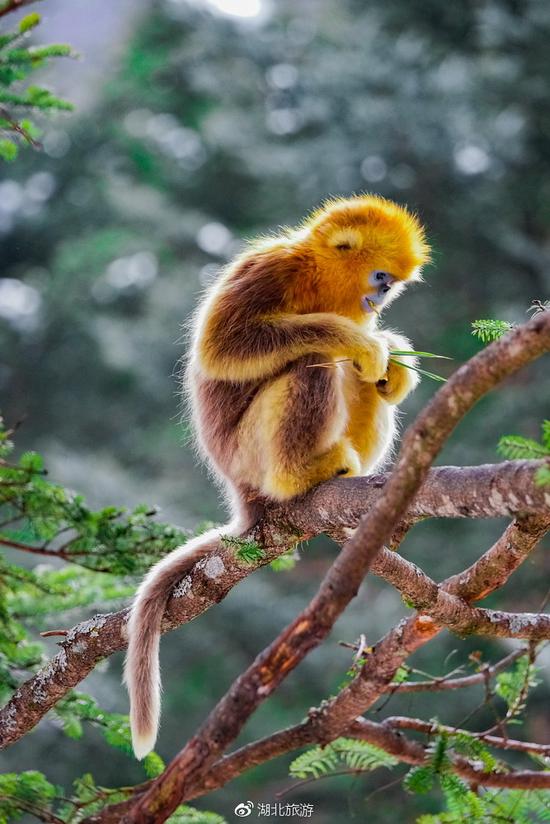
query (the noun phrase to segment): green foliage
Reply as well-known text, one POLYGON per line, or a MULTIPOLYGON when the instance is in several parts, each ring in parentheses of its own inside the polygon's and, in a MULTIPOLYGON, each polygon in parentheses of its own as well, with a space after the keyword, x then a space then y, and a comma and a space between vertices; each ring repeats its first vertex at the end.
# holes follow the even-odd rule
MULTIPOLYGON (((409 792, 421 795, 429 792, 438 784, 445 801, 445 811, 434 815, 422 815, 417 820, 417 824, 462 824, 465 820, 485 824, 500 821, 508 821, 517 824, 532 824, 537 821, 550 821, 550 791, 534 791, 526 792, 503 790, 487 790, 482 787, 474 794, 468 786, 452 769, 452 757, 453 753, 483 764, 485 771, 502 771, 506 769, 489 751, 482 741, 471 735, 462 732, 454 734, 442 733, 430 747, 431 753, 430 763, 410 769, 404 780, 404 786, 409 792)), ((517 701, 525 680, 524 673, 521 684, 517 681, 505 691, 511 701, 517 701)))
MULTIPOLYGON (((475 743, 467 741, 468 736, 449 736, 443 731, 429 747, 430 757, 429 763, 421 766, 412 768, 405 777, 404 786, 409 792, 417 794, 425 794, 431 791, 437 782, 443 794, 446 805, 445 812, 435 817, 425 816, 421 817, 418 821, 454 821, 459 822, 467 820, 482 821, 483 806, 478 796, 470 790, 463 780, 452 771, 452 751, 479 750, 475 743)), ((486 749, 481 745, 482 750, 486 749)))
MULTIPOLYGON (((54 815, 56 820, 72 824, 76 824, 88 816, 99 813, 104 806, 126 800, 132 794, 132 788, 111 789, 97 785, 89 772, 74 781, 74 792, 70 798, 64 797, 62 789, 51 784, 41 772, 29 771, 18 774, 12 773, 0 775, 0 824, 17 820, 28 814, 45 821, 51 821, 54 815)), ((217 814, 181 805, 168 820, 172 824, 225 824, 225 820, 217 814)))
POLYGON ((539 459, 549 455, 550 451, 543 445, 534 440, 517 435, 504 436, 499 440, 497 448, 500 454, 505 458, 510 460, 523 459, 539 459))
POLYGON ((237 560, 248 566, 253 566, 261 562, 265 558, 266 552, 255 542, 247 542, 231 536, 222 536, 222 541, 225 546, 233 548, 237 560))
MULTIPOLYGON (((0 824, 20 819, 26 814, 30 814, 39 819, 49 822, 54 815, 57 820, 71 824, 76 824, 84 818, 97 813, 107 805, 123 801, 132 795, 132 788, 112 789, 96 785, 93 776, 88 772, 74 781, 74 792, 70 798, 65 797, 62 789, 50 783, 42 773, 35 771, 19 773, 9 773, 0 776, 0 824)), ((216 814, 183 805, 167 820, 173 824, 225 824, 225 820, 216 814)), ((162 760, 152 752, 146 759, 145 768, 149 777, 155 777, 165 768, 162 760)), ((112 723, 113 716, 97 711, 96 716, 100 723, 112 723)), ((84 704, 88 696, 78 696, 78 701, 84 704)), ((113 746, 120 746, 117 740, 113 746)))
MULTIPOLYGON (((58 616, 75 607, 115 603, 133 592, 136 584, 126 576, 142 572, 156 560, 186 540, 186 536, 181 530, 154 520, 155 510, 142 505, 129 512, 121 508, 108 507, 95 511, 88 507, 83 497, 47 480, 42 456, 29 450, 14 461, 11 434, 0 420, 0 544, 35 555, 71 562, 61 567, 29 570, 0 556, 0 701, 7 699, 21 681, 45 663, 42 644, 31 640, 30 631, 45 617, 58 616)), ((53 815, 66 822, 74 822, 108 804, 125 799, 131 790, 113 790, 97 786, 89 773, 76 781, 74 797, 63 800, 63 793, 37 771, 19 774, 9 774, 0 778, 0 823, 31 813, 46 820, 53 815)), ((99 729, 108 745, 133 757, 128 716, 103 710, 91 696, 77 691, 68 694, 58 702, 52 712, 59 720, 66 735, 75 740, 83 737, 87 723, 99 729)), ((182 824, 218 824, 222 818, 184 806, 171 819, 182 824)), ((156 753, 150 753, 142 763, 147 777, 154 777, 163 771, 164 763, 156 753)))
POLYGON ((183 804, 167 821, 171 824, 226 824, 225 819, 221 816, 215 813, 196 809, 183 804))
POLYGON ((345 765, 351 770, 364 772, 371 771, 380 767, 391 768, 398 763, 395 758, 379 748, 367 742, 356 739, 339 738, 322 748, 316 747, 311 749, 302 754, 292 762, 289 768, 290 775, 295 778, 317 778, 329 774, 335 770, 339 763, 345 765))
POLYGON ((293 549, 275 558, 270 565, 273 570, 277 572, 288 571, 292 570, 296 565, 298 558, 296 551, 293 549))
MULTIPOLYGON (((182 530, 156 520, 156 509, 141 504, 128 513, 127 509, 111 506, 93 511, 86 503, 84 497, 48 481, 45 476, 42 458, 33 451, 22 454, 17 463, 10 463, 4 458, 0 458, 0 545, 17 546, 34 554, 63 559, 91 571, 106 572, 114 576, 141 573, 149 568, 154 562, 185 541, 188 537, 182 530)), ((0 423, 0 440, 7 456, 10 449, 7 434, 0 423)))
POLYGON ((318 778, 328 774, 334 770, 338 763, 338 757, 332 745, 328 744, 325 748, 315 747, 305 752, 292 761, 289 767, 289 773, 292 777, 301 779, 311 777, 318 778))
POLYGON ((481 319, 472 322, 472 334, 481 340, 482 342, 487 343, 497 340, 505 334, 513 329, 515 325, 506 321, 493 319, 481 319))
MULTIPOLYGON (((498 452, 505 458, 509 460, 522 459, 541 459, 550 458, 550 420, 545 420, 542 425, 542 433, 540 442, 518 435, 509 435, 501 437, 498 443, 497 448, 498 452)), ((542 486, 550 484, 550 461, 538 469, 535 475, 535 484, 542 486)))
POLYGON ((393 676, 391 684, 400 684, 408 680, 410 673, 410 669, 406 666, 400 666, 395 673, 394 678, 393 676))
POLYGON ((0 139, 0 158, 9 162, 16 158, 20 142, 36 146, 37 129, 31 120, 21 118, 11 110, 21 108, 29 109, 34 113, 56 110, 70 111, 73 107, 69 102, 58 97, 49 90, 32 84, 25 86, 25 81, 32 72, 44 66, 50 58, 70 57, 75 56, 69 45, 63 44, 52 44, 45 46, 32 46, 25 43, 30 34, 39 24, 41 19, 38 13, 33 12, 25 16, 11 32, 0 35, 0 132, 4 132, 8 135, 0 139))
POLYGON ((462 788, 449 781, 446 775, 442 788, 447 802, 447 811, 434 815, 422 815, 417 820, 417 824, 462 824, 466 821, 482 824, 496 824, 500 822, 509 822, 509 824, 535 824, 550 821, 550 790, 535 790, 527 792, 515 790, 480 790, 478 795, 468 791, 464 794, 464 786, 461 781, 462 788))
POLYGON ((58 789, 48 781, 39 771, 28 771, 19 774, 11 773, 0 775, 0 820, 1 824, 21 818, 26 812, 42 817, 40 814, 50 810, 53 801, 59 793, 58 789))
POLYGON ((455 752, 468 758, 473 760, 482 762, 484 769, 488 771, 496 770, 500 768, 500 763, 492 754, 484 743, 473 735, 463 732, 449 734, 449 742, 455 752))
POLYGON ((511 671, 500 673, 496 679, 495 692, 507 703, 507 719, 516 718, 524 709, 529 691, 538 685, 539 681, 536 674, 536 669, 528 654, 518 658, 511 671))
POLYGON ((404 788, 411 793, 420 794, 426 794, 431 790, 434 784, 435 776, 435 771, 431 765, 425 765, 411 768, 405 777, 403 784, 404 788))
POLYGON ((13 160, 17 157, 17 146, 13 141, 3 137, 0 141, 0 157, 4 160, 9 162, 13 160))
POLYGON ((370 771, 380 767, 391 768, 397 764, 398 760, 383 750, 367 742, 357 739, 339 738, 331 744, 341 760, 351 769, 365 771, 370 771))

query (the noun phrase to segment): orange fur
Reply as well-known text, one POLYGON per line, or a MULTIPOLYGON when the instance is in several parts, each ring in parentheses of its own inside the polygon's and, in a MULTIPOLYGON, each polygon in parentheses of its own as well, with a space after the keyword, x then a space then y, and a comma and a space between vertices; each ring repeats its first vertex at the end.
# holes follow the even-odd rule
POLYGON ((149 572, 134 601, 128 625, 129 645, 125 674, 131 698, 131 722, 135 753, 140 758, 154 746, 160 708, 158 645, 162 616, 173 588, 199 558, 220 549, 220 534, 237 534, 253 525, 265 501, 289 499, 336 475, 371 471, 388 453, 395 433, 395 406, 416 386, 417 373, 389 362, 389 349, 411 349, 410 343, 400 335, 377 328, 378 312, 402 290, 406 282, 420 278, 420 268, 429 258, 429 250, 420 221, 400 205, 371 194, 354 197, 327 201, 298 227, 252 243, 224 272, 210 290, 197 313, 186 381, 199 447, 231 502, 233 521, 227 526, 200 537, 172 553, 149 572))

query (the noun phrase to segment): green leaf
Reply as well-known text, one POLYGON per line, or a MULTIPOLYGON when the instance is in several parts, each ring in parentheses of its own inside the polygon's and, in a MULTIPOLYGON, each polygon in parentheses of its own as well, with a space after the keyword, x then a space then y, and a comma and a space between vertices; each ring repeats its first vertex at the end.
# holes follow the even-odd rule
POLYGON ((255 542, 245 542, 231 536, 221 536, 222 543, 226 546, 233 548, 237 559, 247 565, 254 565, 260 562, 266 555, 265 551, 255 542))
POLYGON ((277 572, 288 571, 295 567, 297 560, 297 556, 294 550, 290 550, 272 561, 270 565, 273 570, 277 572))
POLYGON ((485 770, 492 771, 498 768, 499 764, 498 760, 493 756, 485 744, 476 737, 465 732, 453 733, 449 734, 449 743, 453 750, 472 759, 477 760, 482 762, 485 770))
POLYGON ((8 162, 13 161, 17 157, 18 153, 18 148, 16 144, 11 140, 5 138, 0 140, 0 158, 8 162))
POLYGON ((497 340, 515 327, 515 324, 500 320, 492 319, 482 319, 472 322, 472 334, 480 339, 482 342, 487 343, 497 340))
POLYGON ((33 29, 40 23, 41 19, 41 15, 35 12, 31 12, 21 19, 19 23, 19 32, 23 34, 33 29))
POLYGON ((391 684, 400 684, 408 680, 409 676, 409 669, 404 666, 400 666, 395 673, 394 678, 393 676, 391 684))
POLYGON ((550 464, 538 468, 535 474, 534 481, 537 486, 543 486, 550 485, 550 464))
POLYGON ((143 766, 146 773, 149 778, 154 778, 160 775, 164 771, 165 765, 163 760, 156 752, 151 752, 143 759, 143 766))
POLYGON ((508 704, 508 716, 511 717, 518 714, 524 708, 527 695, 530 689, 535 687, 539 683, 534 665, 530 663, 528 654, 527 654, 516 660, 514 667, 511 671, 501 673, 496 677, 495 692, 508 704))
POLYGON ((500 438, 497 447, 497 451, 505 458, 510 460, 523 459, 538 459, 546 457, 550 451, 543 445, 532 439, 517 435, 507 435, 500 438))
POLYGON ((38 813, 43 813, 38 817, 46 817, 50 811, 52 803, 58 793, 57 788, 47 780, 42 773, 35 771, 28 771, 17 774, 11 773, 0 775, 0 821, 9 821, 22 816, 30 807, 38 813))
POLYGON ((25 469, 31 472, 40 472, 44 469, 43 457, 34 451, 29 451, 22 454, 20 461, 20 466, 25 469))
POLYGON ((391 768, 398 763, 397 759, 383 750, 365 741, 341 737, 324 747, 315 747, 302 754, 291 763, 289 770, 291 776, 297 778, 305 778, 310 776, 316 778, 330 773, 335 769, 339 761, 351 769, 361 771, 371 771, 380 767, 391 768))
POLYGON ((226 820, 221 816, 216 813, 201 810, 185 805, 181 805, 167 820, 167 824, 226 824, 226 820))
POLYGON ((309 777, 317 778, 330 772, 337 766, 338 758, 331 744, 324 748, 316 747, 307 751, 292 761, 289 768, 289 773, 291 777, 303 779, 309 777))
POLYGON ((360 739, 338 738, 330 745, 344 763, 352 769, 366 771, 370 771, 381 767, 390 768, 396 765, 399 762, 396 758, 378 747, 360 739))
POLYGON ((399 365, 417 372, 422 375, 438 382, 446 382, 446 378, 443 377, 431 372, 422 369, 416 366, 409 364, 390 358, 390 362, 392 362, 399 365))
POLYGON ((432 789, 435 776, 435 771, 431 765, 412 767, 404 778, 404 787, 408 792, 416 794, 426 794, 432 789))
POLYGON ((410 356, 430 358, 434 358, 452 360, 450 357, 421 351, 409 350, 390 350, 390 355, 403 356, 410 356))

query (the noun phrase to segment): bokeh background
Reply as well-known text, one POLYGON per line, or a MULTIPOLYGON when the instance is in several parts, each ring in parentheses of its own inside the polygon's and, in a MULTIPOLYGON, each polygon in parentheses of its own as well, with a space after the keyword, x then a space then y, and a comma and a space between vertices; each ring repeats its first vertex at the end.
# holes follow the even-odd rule
MULTIPOLYGON (((193 530, 201 521, 224 520, 216 490, 196 463, 178 398, 177 365, 185 350, 184 324, 202 292, 247 237, 294 222, 326 196, 372 190, 410 205, 426 223, 435 254, 424 284, 413 287, 389 311, 386 322, 410 335, 416 347, 450 355, 457 365, 481 347, 470 335, 470 321, 487 316, 522 322, 533 299, 548 299, 550 264, 550 63, 548 56, 550 5, 544 0, 488 0, 450 4, 429 0, 299 0, 169 0, 91 4, 82 0, 44 0, 40 40, 69 41, 83 56, 47 71, 44 79, 77 103, 77 115, 52 117, 45 126, 44 153, 28 153, 0 171, 0 400, 8 425, 22 420, 17 446, 44 452, 51 478, 85 493, 92 504, 158 504, 164 517, 193 530)), ((305 550, 293 572, 256 572, 210 613, 163 640, 164 722, 158 752, 173 756, 232 680, 312 595, 336 548, 320 540, 305 550)), ((336 643, 365 633, 372 643, 408 610, 387 584, 371 577, 324 647, 312 654, 247 725, 241 743, 296 721, 342 682, 352 654, 336 643)), ((498 437, 511 432, 537 438, 541 420, 549 415, 549 385, 539 362, 479 404, 449 442, 438 463, 495 462, 498 437)), ((2 769, 39 769, 64 786, 88 768, 99 783, 114 785, 143 779, 139 765, 109 748, 92 728, 80 742, 69 741, 49 719, 0 758, 2 769)), ((412 798, 398 787, 370 795, 393 778, 378 773, 365 779, 330 778, 289 793, 283 800, 315 803, 314 822, 414 820, 414 815, 439 809, 438 797, 412 798)), ((405 541, 403 552, 438 579, 470 563, 497 535, 503 524, 455 522, 421 524, 405 541)), ((290 786, 284 758, 252 772, 196 804, 234 818, 232 810, 240 800, 270 801, 290 786)), ((470 691, 442 697, 415 695, 393 700, 371 715, 408 713, 458 724, 484 696, 470 691)), ((474 649, 494 658, 506 651, 504 645, 444 635, 415 658, 414 665, 437 675, 465 662, 474 649)), ((491 603, 514 609, 537 609, 544 596, 548 560, 540 549, 491 603)), ((121 656, 100 667, 84 685, 110 710, 126 711, 126 696, 120 684, 121 656)), ((534 692, 524 734, 543 742, 549 731, 547 682, 534 692)), ((426 380, 404 407, 404 426, 437 388, 426 380)), ((479 729, 493 723, 491 708, 481 708, 470 722, 479 729)), ((86 616, 72 612, 67 626, 86 616)))

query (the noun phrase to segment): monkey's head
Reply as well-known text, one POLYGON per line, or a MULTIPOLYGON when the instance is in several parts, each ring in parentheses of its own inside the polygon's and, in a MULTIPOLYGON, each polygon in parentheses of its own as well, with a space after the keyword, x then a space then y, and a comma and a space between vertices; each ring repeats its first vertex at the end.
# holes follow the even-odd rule
POLYGON ((430 260, 430 251, 423 228, 416 216, 403 207, 391 201, 375 195, 361 195, 328 201, 305 222, 304 230, 307 234, 307 245, 314 259, 320 293, 326 295, 326 307, 357 320, 377 313, 400 293, 408 282, 421 279, 421 266, 430 260))

